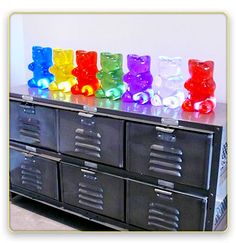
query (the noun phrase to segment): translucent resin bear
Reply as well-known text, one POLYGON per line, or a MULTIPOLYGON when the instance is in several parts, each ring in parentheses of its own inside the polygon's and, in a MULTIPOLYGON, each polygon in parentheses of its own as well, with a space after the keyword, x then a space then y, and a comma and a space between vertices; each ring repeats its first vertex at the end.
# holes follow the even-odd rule
POLYGON ((54 65, 50 68, 50 72, 54 74, 55 78, 53 82, 50 84, 49 89, 55 91, 55 90, 59 90, 63 92, 69 92, 71 91, 71 87, 76 84, 76 81, 74 77, 71 73, 74 68, 73 50, 53 49, 53 57, 54 65))
POLYGON ((115 100, 119 99, 123 94, 125 91, 125 84, 124 84, 122 79, 123 75, 123 68, 122 70, 123 59, 122 54, 113 54, 106 52, 102 52, 100 55, 100 60, 102 69, 98 72, 96 76, 101 82, 101 88, 96 91, 95 96, 99 98, 104 98, 106 97, 110 99, 115 100))
POLYGON ((182 106, 183 110, 188 111, 198 111, 201 113, 209 113, 215 109, 216 103, 216 98, 214 97, 214 93, 216 85, 213 79, 214 63, 213 61, 201 61, 194 59, 190 59, 188 63, 189 68, 189 72, 191 76, 185 83, 184 86, 188 91, 188 97, 184 102, 182 106))
POLYGON ((163 106, 174 109, 181 106, 185 98, 183 86, 184 82, 182 74, 181 67, 182 60, 180 57, 176 57, 172 58, 164 56, 160 56, 158 59, 158 75, 157 80, 154 81, 152 87, 155 93, 151 101, 152 105, 157 106, 163 106))
POLYGON ((77 50, 76 53, 76 62, 78 66, 72 70, 72 74, 77 78, 77 84, 76 84, 71 88, 71 92, 74 94, 82 94, 86 96, 90 96, 95 94, 95 92, 99 87, 100 85, 98 80, 96 77, 96 73, 98 72, 97 63, 97 53, 93 51, 86 52, 86 51, 81 50, 77 50))
POLYGON ((52 49, 48 47, 33 46, 32 49, 32 56, 33 62, 28 65, 28 69, 32 71, 33 73, 33 78, 28 81, 28 86, 31 87, 36 87, 42 89, 46 89, 48 88, 50 83, 53 81, 54 77, 49 71, 49 69, 52 65, 52 49))
POLYGON ((123 80, 127 85, 127 90, 122 97, 122 100, 126 102, 139 102, 137 103, 144 104, 150 102, 153 95, 152 85, 153 79, 153 77, 150 71, 150 64, 151 60, 150 56, 149 56, 128 55, 127 58, 127 64, 129 71, 128 73, 123 76, 123 80))

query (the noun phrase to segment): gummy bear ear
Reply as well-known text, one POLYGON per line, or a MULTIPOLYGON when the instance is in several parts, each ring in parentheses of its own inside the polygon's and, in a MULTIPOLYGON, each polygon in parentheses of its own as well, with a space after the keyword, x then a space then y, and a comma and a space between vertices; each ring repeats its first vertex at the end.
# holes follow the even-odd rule
POLYGON ((135 59, 139 57, 138 55, 134 54, 128 54, 127 57, 127 59, 131 59, 129 58, 134 59, 135 59))
POLYGON ((82 55, 81 56, 85 54, 87 52, 83 50, 76 50, 76 55, 80 55, 78 56, 82 55))
POLYGON ((175 57, 171 59, 176 63, 180 65, 182 62, 182 58, 180 57, 175 57))
POLYGON ((96 59, 97 61, 97 52, 95 51, 91 51, 87 52, 88 56, 93 58, 91 59, 95 61, 96 59))
POLYGON ((200 62, 199 60, 195 59, 189 59, 188 63, 189 67, 190 67, 194 65, 195 65, 200 62))
POLYGON ((32 49, 34 51, 39 51, 37 50, 42 49, 42 47, 38 46, 33 46, 32 49))
POLYGON ((167 59, 167 57, 165 56, 158 56, 158 59, 161 61, 166 61, 167 59))
POLYGON ((101 52, 100 54, 101 58, 104 57, 108 57, 112 54, 109 52, 101 52))
POLYGON ((46 56, 51 56, 52 54, 52 49, 48 47, 44 47, 46 48, 43 48, 43 54, 46 56))
POLYGON ((212 69, 214 68, 214 62, 210 60, 209 60, 205 62, 204 63, 212 69))
POLYGON ((62 49, 58 48, 54 48, 53 50, 53 54, 56 55, 57 55, 62 52, 62 49))
POLYGON ((151 59, 152 58, 148 55, 144 55, 146 56, 142 56, 140 57, 142 61, 146 63, 150 63, 151 59))

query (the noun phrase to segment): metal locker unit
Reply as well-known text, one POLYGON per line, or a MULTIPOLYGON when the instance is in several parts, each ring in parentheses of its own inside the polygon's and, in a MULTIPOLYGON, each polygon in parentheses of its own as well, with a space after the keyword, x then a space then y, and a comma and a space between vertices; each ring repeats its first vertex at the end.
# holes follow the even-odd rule
POLYGON ((11 184, 34 192, 48 197, 57 200, 59 199, 58 176, 57 162, 47 159, 41 157, 37 155, 34 155, 30 153, 18 151, 14 149, 10 149, 10 180, 11 184))
POLYGON ((101 172, 97 172, 85 169, 78 166, 75 166, 64 163, 63 162, 61 166, 62 172, 62 179, 63 201, 71 205, 78 207, 110 217, 123 221, 124 219, 124 197, 125 183, 123 179, 108 175, 101 172))
POLYGON ((25 155, 18 151, 11 154, 11 191, 20 195, 31 196, 28 192, 32 192, 32 197, 60 209, 98 222, 111 224, 111 227, 121 227, 125 229, 162 231, 167 230, 187 231, 218 230, 227 209, 226 173, 227 169, 226 104, 217 104, 215 111, 206 115, 197 113, 183 112, 180 108, 169 111, 163 108, 116 101, 101 100, 94 97, 67 95, 65 99, 45 90, 38 93, 23 86, 11 91, 11 144, 18 144, 26 153, 26 162, 31 155, 40 160, 36 168, 36 172, 40 171, 46 176, 43 180, 34 173, 28 172, 24 162, 21 169, 21 160, 25 161, 25 155), (55 163, 59 171, 56 176, 59 201, 49 199, 57 194, 51 192, 57 187, 51 186, 48 193, 46 189, 40 191, 39 183, 56 185, 50 176, 40 166, 45 166, 50 171, 55 171, 55 163), (44 158, 42 154, 49 154, 56 159, 44 158), (27 151, 31 145, 35 149, 35 153, 27 151), (38 197, 42 193, 48 196, 38 197))
POLYGON ((82 112, 73 112, 60 110, 59 130, 60 132, 60 152, 77 157, 107 164, 113 166, 119 167, 123 167, 123 155, 124 121, 117 120, 112 118, 102 117, 82 112))
POLYGON ((10 104, 10 139, 21 142, 36 146, 38 146, 54 150, 57 150, 57 125, 56 123, 57 119, 56 110, 51 108, 24 102, 20 102, 12 101, 10 104))

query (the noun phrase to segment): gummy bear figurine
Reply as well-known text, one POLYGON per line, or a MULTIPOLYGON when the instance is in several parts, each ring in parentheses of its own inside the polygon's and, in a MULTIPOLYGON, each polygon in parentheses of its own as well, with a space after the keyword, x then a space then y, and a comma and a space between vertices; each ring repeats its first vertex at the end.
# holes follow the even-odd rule
POLYGON ((78 66, 72 70, 72 74, 77 78, 78 83, 73 86, 72 85, 71 92, 74 94, 84 94, 85 96, 89 96, 94 95, 96 90, 98 89, 100 85, 99 82, 96 77, 96 73, 98 72, 97 65, 97 53, 93 51, 86 52, 86 51, 81 50, 77 50, 76 53, 76 62, 78 66))
POLYGON ((193 59, 190 59, 188 63, 189 68, 189 72, 191 76, 185 83, 184 86, 188 91, 188 97, 184 102, 182 106, 183 110, 188 111, 198 111, 201 113, 209 113, 215 109, 216 103, 216 98, 214 97, 214 93, 216 85, 213 79, 214 61, 205 61, 205 62, 193 59))
POLYGON ((151 60, 150 56, 149 56, 128 55, 127 58, 127 64, 129 71, 128 73, 123 76, 123 80, 127 85, 128 86, 127 91, 123 94, 122 99, 123 101, 128 102, 137 102, 140 104, 144 104, 150 102, 153 95, 152 85, 153 79, 153 77, 150 71, 150 66, 151 60))
POLYGON ((28 86, 31 87, 36 87, 42 89, 47 89, 50 83, 53 81, 54 77, 49 71, 48 69, 52 66, 52 49, 48 47, 33 46, 32 49, 32 56, 33 62, 28 65, 28 69, 32 71, 33 73, 33 78, 28 81, 28 86))
POLYGON ((76 81, 74 77, 71 73, 74 68, 73 59, 73 50, 53 49, 53 55, 54 65, 50 68, 50 72, 54 73, 55 79, 49 86, 49 90, 53 91, 58 90, 64 92, 69 92, 71 91, 71 87, 76 84, 76 81))
POLYGON ((122 79, 123 75, 122 65, 123 61, 122 54, 113 54, 106 52, 102 52, 100 55, 100 60, 102 69, 98 72, 96 76, 101 82, 101 87, 96 91, 95 96, 99 98, 104 98, 106 97, 110 99, 115 100, 119 99, 123 94, 125 91, 125 84, 124 84, 122 79))
POLYGON ((157 78, 158 79, 153 82, 153 86, 152 87, 154 91, 154 95, 151 101, 152 105, 157 106, 164 106, 167 108, 171 108, 173 109, 181 106, 183 102, 185 97, 183 87, 184 82, 181 69, 182 59, 183 58, 178 57, 174 57, 172 58, 164 56, 160 56, 159 58, 158 56, 158 71, 159 73, 157 78))

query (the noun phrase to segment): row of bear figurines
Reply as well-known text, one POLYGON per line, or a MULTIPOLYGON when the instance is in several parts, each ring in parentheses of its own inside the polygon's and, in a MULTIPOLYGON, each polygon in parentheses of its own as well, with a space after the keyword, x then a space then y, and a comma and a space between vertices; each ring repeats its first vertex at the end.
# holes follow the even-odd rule
POLYGON ((48 47, 32 46, 32 53, 33 62, 29 64, 28 68, 33 72, 33 78, 28 81, 29 87, 36 87, 41 89, 58 90, 75 94, 82 94, 86 96, 90 96, 94 95, 99 98, 108 98, 114 100, 121 99, 126 102, 137 102, 141 104, 150 103, 155 106, 166 106, 170 108, 176 108, 182 106, 183 110, 188 111, 198 111, 201 113, 210 113, 216 107, 216 100, 214 94, 216 86, 213 77, 214 61, 201 61, 194 59, 190 59, 188 63, 190 78, 184 82, 181 67, 182 58, 178 57, 173 58, 162 56, 158 57, 158 75, 157 79, 153 81, 153 77, 150 71, 151 57, 147 55, 141 56, 132 54, 127 56, 127 65, 129 72, 124 74, 122 69, 123 63, 123 58, 122 54, 114 54, 107 52, 100 53, 100 57, 101 71, 97 67, 97 52, 78 50, 76 52, 76 59, 77 67, 74 66, 74 50, 54 49, 48 47), (184 87, 188 92, 188 96, 185 98, 184 87))

